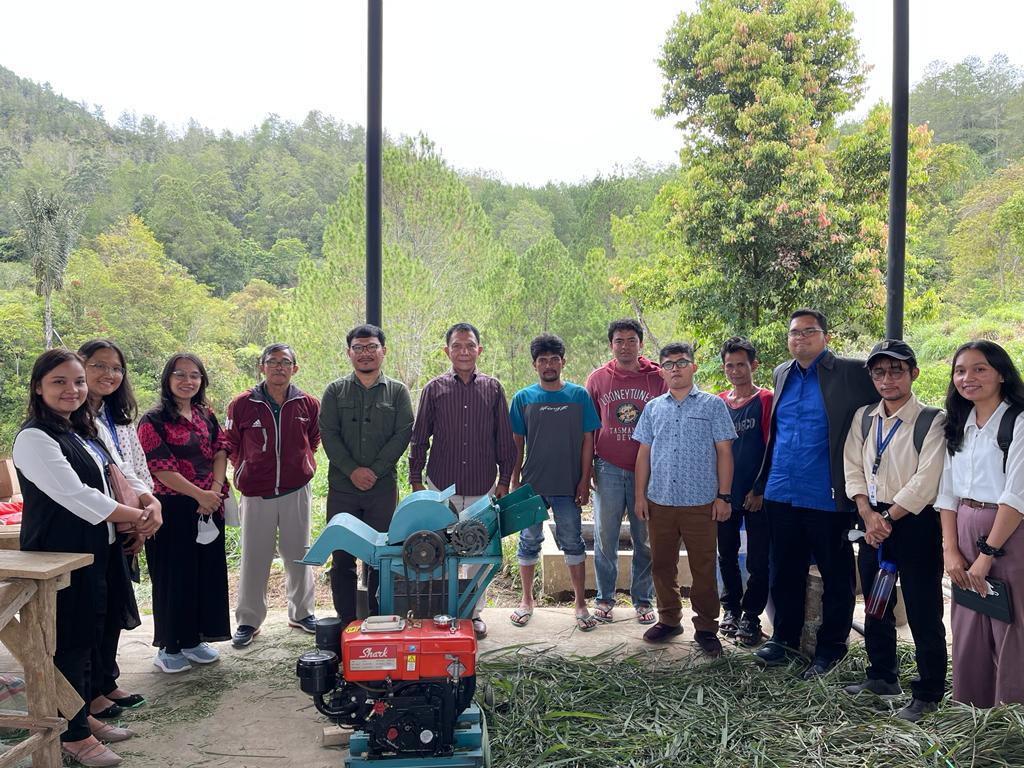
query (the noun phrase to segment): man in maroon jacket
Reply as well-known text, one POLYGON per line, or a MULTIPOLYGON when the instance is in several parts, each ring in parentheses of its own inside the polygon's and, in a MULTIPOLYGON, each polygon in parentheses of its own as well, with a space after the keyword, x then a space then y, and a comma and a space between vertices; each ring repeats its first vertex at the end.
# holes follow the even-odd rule
POLYGON ((230 457, 234 467, 234 484, 241 494, 241 537, 242 559, 236 614, 237 628, 231 641, 236 648, 249 645, 267 614, 266 587, 275 550, 279 547, 286 574, 289 625, 315 634, 313 570, 294 561, 302 559, 310 542, 311 481, 316 469, 315 454, 320 441, 318 400, 290 383, 298 367, 293 349, 281 343, 269 345, 261 355, 260 369, 265 381, 236 397, 228 406, 225 425, 230 457))

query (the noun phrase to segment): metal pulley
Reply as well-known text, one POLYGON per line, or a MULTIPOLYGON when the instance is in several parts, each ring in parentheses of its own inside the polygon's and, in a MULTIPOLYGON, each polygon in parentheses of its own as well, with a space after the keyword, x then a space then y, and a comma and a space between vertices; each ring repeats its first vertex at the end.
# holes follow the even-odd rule
POLYGON ((460 556, 478 556, 484 554, 490 542, 490 537, 486 526, 480 521, 473 519, 467 519, 455 523, 448 531, 449 537, 455 553, 460 556))
POLYGON ((411 534, 405 542, 402 548, 402 560, 404 565, 411 570, 423 573, 431 572, 443 563, 445 552, 445 542, 443 537, 436 532, 422 530, 411 534))

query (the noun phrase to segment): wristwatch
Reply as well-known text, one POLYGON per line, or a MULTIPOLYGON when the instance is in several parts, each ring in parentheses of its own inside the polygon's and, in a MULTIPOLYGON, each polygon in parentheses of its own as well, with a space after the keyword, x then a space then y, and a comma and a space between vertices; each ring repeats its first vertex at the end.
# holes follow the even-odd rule
POLYGON ((880 514, 883 519, 884 520, 891 523, 893 521, 890 510, 888 508, 883 511, 880 514))
POLYGON ((727 493, 718 493, 716 498, 722 500, 727 503, 731 504, 732 500, 731 494, 727 493))

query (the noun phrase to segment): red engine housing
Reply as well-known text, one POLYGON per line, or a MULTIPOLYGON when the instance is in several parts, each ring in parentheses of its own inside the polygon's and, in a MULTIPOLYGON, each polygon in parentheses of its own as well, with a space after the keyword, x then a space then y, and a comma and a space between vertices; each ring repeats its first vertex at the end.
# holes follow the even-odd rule
POLYGON ((362 621, 354 621, 342 631, 341 645, 344 680, 372 682, 388 677, 393 681, 435 680, 475 675, 477 640, 470 620, 459 620, 454 628, 448 624, 438 626, 431 620, 407 620, 403 629, 392 631, 364 631, 362 621), (454 670, 452 666, 457 661, 462 668, 454 670))

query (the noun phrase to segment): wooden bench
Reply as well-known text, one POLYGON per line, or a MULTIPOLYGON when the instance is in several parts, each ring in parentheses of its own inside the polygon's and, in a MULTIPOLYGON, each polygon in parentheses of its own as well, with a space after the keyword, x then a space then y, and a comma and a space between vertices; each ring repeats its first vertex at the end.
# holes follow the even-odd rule
POLYGON ((56 647, 56 591, 70 584, 70 572, 93 563, 92 554, 35 552, 0 550, 0 641, 22 665, 25 677, 28 712, 0 713, 0 728, 23 728, 32 734, 0 756, 0 768, 4 768, 31 754, 34 768, 60 768, 62 760, 58 736, 67 729, 67 718, 80 710, 84 703, 72 686, 54 666, 53 657, 56 647))

